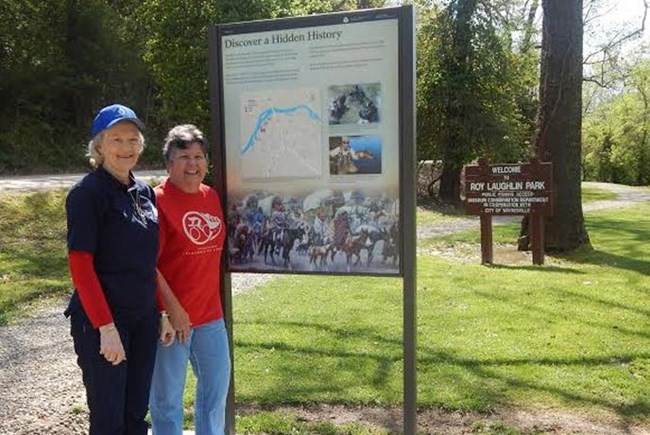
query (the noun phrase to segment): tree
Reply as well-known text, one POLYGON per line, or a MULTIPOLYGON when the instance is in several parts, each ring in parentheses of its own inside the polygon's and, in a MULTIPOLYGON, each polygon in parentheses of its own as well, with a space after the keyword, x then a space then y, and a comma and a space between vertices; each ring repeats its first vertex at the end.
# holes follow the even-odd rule
POLYGON ((554 215, 545 221, 545 247, 547 251, 568 251, 584 246, 590 246, 589 238, 585 228, 581 202, 581 179, 582 73, 582 53, 583 35, 582 0, 542 0, 543 26, 540 83, 540 106, 538 114, 538 123, 535 147, 537 155, 544 161, 551 161, 553 165, 553 193, 554 215))
POLYGON ((208 59, 208 44, 207 29, 210 24, 266 19, 353 9, 360 5, 374 7, 383 5, 384 0, 357 1, 353 0, 250 0, 246 1, 236 0, 211 1, 207 0, 196 0, 189 2, 177 0, 147 0, 141 6, 139 13, 149 36, 146 42, 147 49, 145 59, 151 69, 159 90, 161 104, 160 111, 170 124, 190 121, 205 126, 209 126, 208 59))
POLYGON ((508 161, 517 161, 527 153, 525 139, 529 134, 534 118, 531 101, 534 97, 530 91, 535 63, 527 50, 522 54, 512 41, 513 27, 508 17, 510 4, 498 10, 495 5, 473 0, 453 0, 444 8, 422 6, 420 14, 421 23, 418 30, 417 107, 418 159, 423 160, 442 160, 443 165, 438 198, 443 201, 457 204, 460 200, 460 186, 462 166, 479 156, 508 161))
POLYGON ((625 82, 619 93, 612 95, 585 115, 583 165, 586 179, 635 185, 646 185, 650 183, 650 60, 644 59, 625 72, 625 82))
POLYGON ((0 171, 32 171, 36 169, 85 165, 83 143, 89 134, 88 127, 91 117, 97 109, 108 103, 120 101, 139 109, 149 87, 148 75, 140 56, 138 43, 131 40, 125 29, 125 18, 106 0, 45 0, 37 2, 17 1, 1 1, 0 25, 0 148, 4 151, 0 157, 0 171))

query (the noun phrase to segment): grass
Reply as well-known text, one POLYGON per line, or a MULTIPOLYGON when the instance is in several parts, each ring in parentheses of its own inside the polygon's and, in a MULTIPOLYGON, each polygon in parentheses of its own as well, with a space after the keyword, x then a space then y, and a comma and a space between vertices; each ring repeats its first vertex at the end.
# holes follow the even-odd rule
POLYGON ((590 186, 585 186, 583 183, 582 190, 582 202, 585 203, 596 201, 607 200, 615 200, 617 195, 613 192, 606 190, 590 186))
MULTIPOLYGON (((506 407, 567 409, 594 416, 604 413, 629 423, 650 424, 650 336, 648 329, 650 298, 650 224, 645 217, 650 211, 649 203, 632 208, 588 215, 587 226, 595 249, 561 257, 548 257, 548 266, 484 266, 428 257, 418 257, 418 404, 422 407, 488 413, 506 407)), ((237 401, 267 404, 322 402, 387 406, 401 401, 402 387, 401 282, 388 279, 299 276, 278 279, 256 291, 236 297, 234 304, 237 401)), ((443 243, 468 243, 478 250, 478 231, 444 237, 443 243)), ((519 225, 495 226, 495 240, 512 241, 519 225)))
MULTIPOLYGON (((650 336, 643 331, 647 330, 650 247, 639 240, 650 239, 650 225, 639 225, 650 209, 650 205, 591 216, 587 224, 597 250, 555 260, 552 267, 487 267, 424 257, 418 259, 420 384, 438 386, 420 391, 421 405, 463 410, 490 411, 495 404, 520 401, 578 406, 589 403, 624 412, 626 406, 616 400, 629 394, 648 406, 640 392, 650 387, 648 381, 650 336), (580 394, 569 393, 575 387, 580 394)), ((401 400, 401 292, 399 281, 385 279, 326 277, 289 277, 276 280, 258 291, 245 294, 235 300, 235 340, 239 383, 236 388, 241 401, 253 400, 265 403, 319 401, 388 404, 401 400)))
POLYGON ((416 212, 416 226, 442 224, 451 222, 457 220, 463 220, 467 218, 463 208, 455 207, 449 207, 441 208, 440 204, 433 203, 427 200, 420 199, 416 212))
POLYGON ((29 302, 42 297, 49 297, 69 293, 71 286, 68 275, 65 244, 66 232, 64 201, 64 192, 49 192, 32 194, 0 195, 0 325, 7 323, 29 302))
POLYGON ((357 424, 351 424, 335 425, 328 422, 316 422, 302 421, 292 414, 285 412, 259 412, 253 415, 241 416, 236 416, 236 426, 238 434, 308 434, 331 435, 356 435, 387 434, 387 431, 370 429, 357 424))
MULTIPOLYGON (((418 406, 424 408, 487 414, 502 409, 560 409, 592 416, 607 415, 625 424, 650 425, 650 289, 650 238, 649 203, 629 208, 588 214, 586 222, 594 249, 559 257, 547 257, 546 267, 510 265, 481 266, 443 257, 418 256, 418 406)), ((402 291, 399 279, 320 276, 284 276, 234 299, 235 380, 237 402, 272 409, 278 405, 322 403, 387 407, 402 403, 402 291)), ((7 323, 21 306, 40 296, 67 294, 70 290, 65 254, 65 228, 62 193, 0 196, 0 321, 7 323)), ((240 433, 310 434, 315 433, 350 434, 383 433, 361 425, 335 426, 330 423, 307 421, 287 412, 265 411, 236 417, 240 433)), ((422 242, 419 247, 465 245, 478 251, 478 229, 422 242)), ((475 421, 471 433, 521 433, 506 423, 475 421)), ((494 243, 512 243, 519 228, 516 224, 494 226, 494 243)), ((190 424, 194 378, 190 376, 186 405, 190 424)))

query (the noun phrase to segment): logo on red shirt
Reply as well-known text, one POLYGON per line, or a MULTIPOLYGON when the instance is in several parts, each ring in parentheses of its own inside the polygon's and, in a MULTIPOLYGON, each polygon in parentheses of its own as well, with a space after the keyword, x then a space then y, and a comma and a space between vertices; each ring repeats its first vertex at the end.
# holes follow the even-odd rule
POLYGON ((196 245, 203 245, 216 238, 220 233, 223 227, 221 219, 208 213, 202 213, 195 211, 188 211, 183 217, 182 221, 183 229, 188 238, 196 245))

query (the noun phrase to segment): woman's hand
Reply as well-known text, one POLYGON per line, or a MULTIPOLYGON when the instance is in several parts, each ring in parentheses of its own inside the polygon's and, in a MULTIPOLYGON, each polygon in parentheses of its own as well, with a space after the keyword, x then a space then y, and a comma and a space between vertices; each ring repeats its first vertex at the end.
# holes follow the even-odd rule
POLYGON ((170 323, 168 314, 166 312, 162 312, 160 322, 160 341, 161 345, 167 347, 173 344, 176 332, 170 323))
POLYGON ((113 365, 117 365, 126 359, 126 357, 120 335, 114 323, 110 323, 99 327, 100 337, 100 354, 104 356, 106 360, 113 365))
POLYGON ((179 342, 184 343, 189 337, 191 325, 189 317, 187 313, 181 305, 177 303, 169 306, 168 308, 169 320, 173 328, 176 332, 179 342))

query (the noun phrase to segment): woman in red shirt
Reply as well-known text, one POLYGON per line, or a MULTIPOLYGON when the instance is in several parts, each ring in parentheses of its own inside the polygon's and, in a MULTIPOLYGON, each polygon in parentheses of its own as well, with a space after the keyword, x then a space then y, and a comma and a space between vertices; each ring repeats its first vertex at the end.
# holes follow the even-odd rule
POLYGON ((179 125, 170 130, 165 141, 163 152, 169 176, 155 190, 159 214, 160 248, 157 266, 164 304, 172 325, 177 332, 178 341, 168 347, 159 346, 154 371, 150 400, 153 431, 156 435, 182 434, 183 416, 182 400, 188 359, 197 378, 195 405, 195 430, 198 435, 224 434, 226 398, 229 386, 231 362, 221 303, 221 256, 226 234, 222 208, 217 193, 203 182, 208 166, 205 140, 201 131, 193 125, 179 125))

